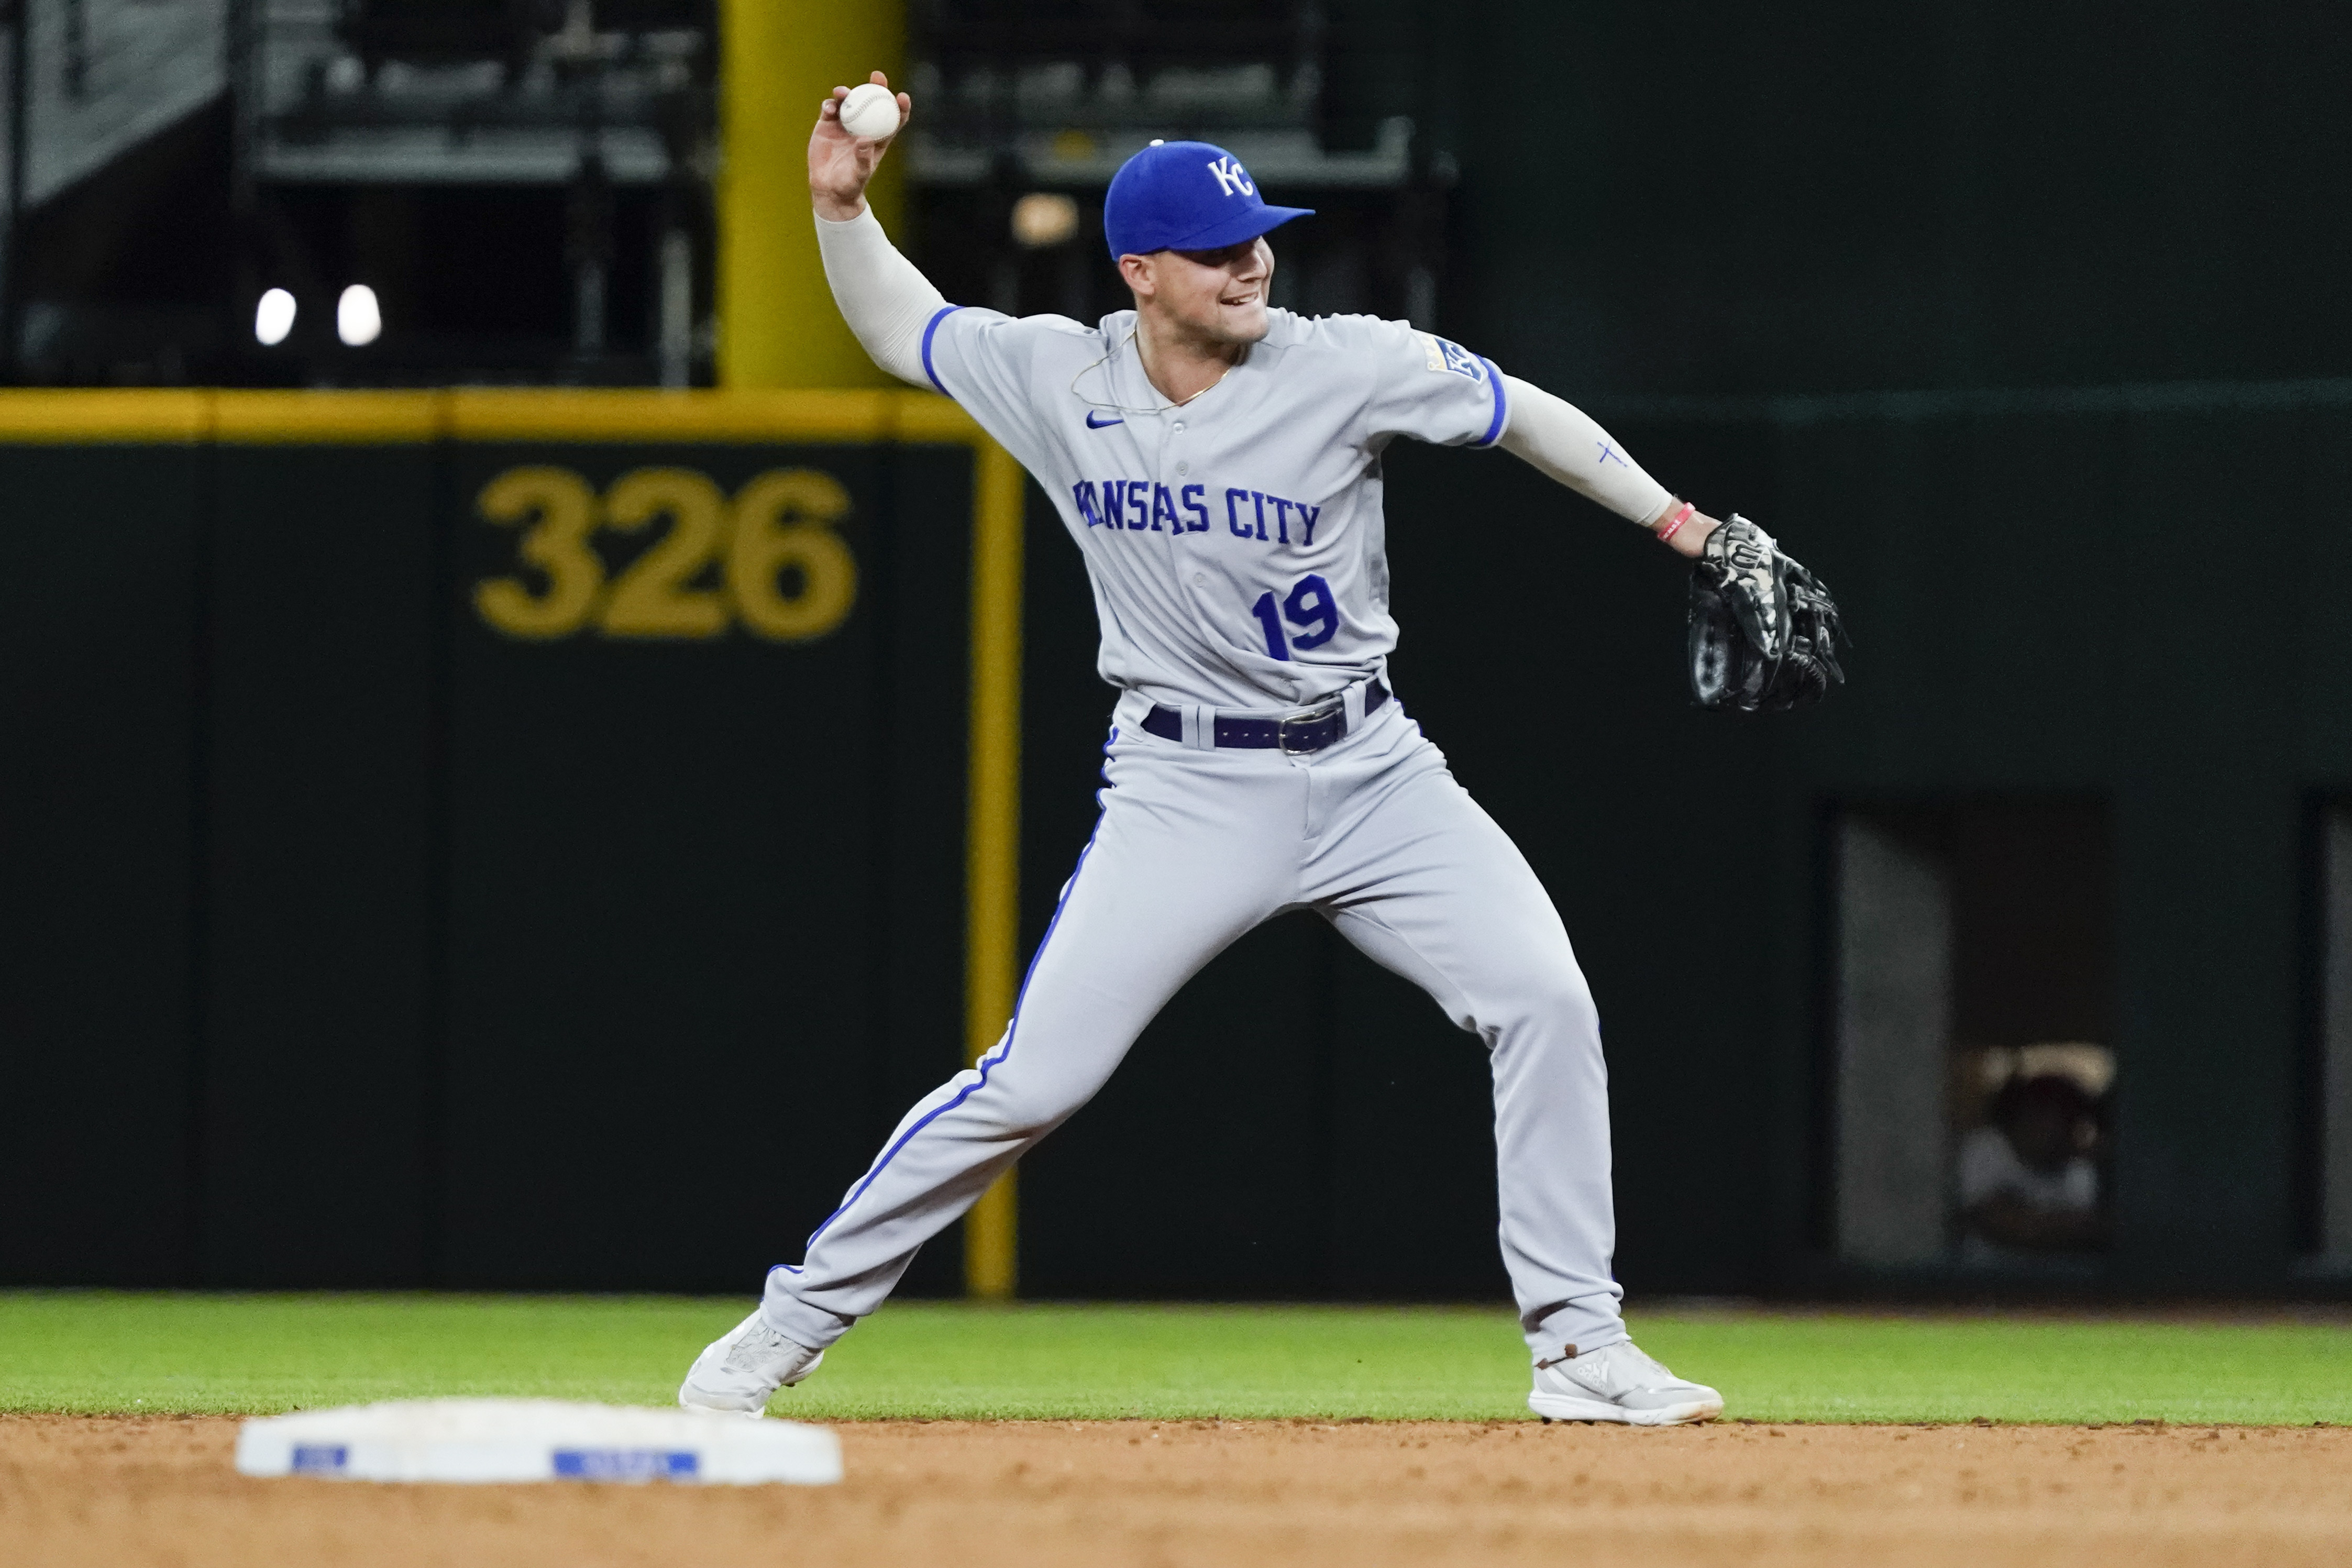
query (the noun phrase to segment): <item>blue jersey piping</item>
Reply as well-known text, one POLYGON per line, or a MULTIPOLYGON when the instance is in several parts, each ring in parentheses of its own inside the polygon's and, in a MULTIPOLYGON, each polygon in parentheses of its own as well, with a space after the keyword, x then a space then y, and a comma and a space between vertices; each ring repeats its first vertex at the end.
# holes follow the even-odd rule
MULTIPOLYGON (((1485 366, 1492 386, 1494 401, 1494 413, 1487 430, 1476 445, 1481 447, 1491 447, 1497 440, 1505 424, 1507 409, 1501 373, 1492 362, 1481 356, 1479 363, 1485 366)), ((928 365, 928 340, 927 336, 926 359, 928 365)))
POLYGON ((940 323, 948 315, 963 307, 949 304, 943 306, 929 318, 923 333, 920 349, 921 360, 926 374, 941 394, 951 396, 938 376, 933 363, 933 339, 940 323))

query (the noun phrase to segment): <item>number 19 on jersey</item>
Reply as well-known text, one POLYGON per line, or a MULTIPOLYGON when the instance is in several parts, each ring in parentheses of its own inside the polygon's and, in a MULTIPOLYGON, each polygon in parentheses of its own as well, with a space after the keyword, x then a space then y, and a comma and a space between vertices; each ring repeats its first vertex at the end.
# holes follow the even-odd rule
POLYGON ((1276 660, 1289 661, 1294 648, 1307 651, 1328 642, 1340 627, 1335 595, 1322 575, 1309 573, 1299 579, 1278 603, 1272 589, 1262 595, 1251 608, 1262 627, 1268 655, 1276 660), (1285 622, 1297 630, 1286 639, 1285 622))

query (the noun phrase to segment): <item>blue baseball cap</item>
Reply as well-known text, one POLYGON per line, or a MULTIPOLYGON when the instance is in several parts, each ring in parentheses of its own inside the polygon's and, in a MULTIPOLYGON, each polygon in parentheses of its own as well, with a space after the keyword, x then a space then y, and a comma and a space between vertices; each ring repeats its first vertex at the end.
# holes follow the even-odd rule
POLYGON ((1166 249, 1212 250, 1253 238, 1314 210, 1267 205, 1245 169, 1225 150, 1201 141, 1156 142, 1127 161, 1110 182, 1104 210, 1106 237, 1112 258, 1166 249))

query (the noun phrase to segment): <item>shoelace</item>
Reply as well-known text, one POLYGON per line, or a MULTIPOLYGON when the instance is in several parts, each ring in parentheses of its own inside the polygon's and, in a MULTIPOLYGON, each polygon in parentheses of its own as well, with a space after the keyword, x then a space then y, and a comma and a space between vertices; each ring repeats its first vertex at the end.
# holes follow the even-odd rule
POLYGON ((740 1373, 765 1373, 772 1369, 766 1364, 784 1355, 793 1346, 783 1336, 765 1328, 764 1324, 756 1327, 731 1348, 723 1363, 724 1371, 740 1373))

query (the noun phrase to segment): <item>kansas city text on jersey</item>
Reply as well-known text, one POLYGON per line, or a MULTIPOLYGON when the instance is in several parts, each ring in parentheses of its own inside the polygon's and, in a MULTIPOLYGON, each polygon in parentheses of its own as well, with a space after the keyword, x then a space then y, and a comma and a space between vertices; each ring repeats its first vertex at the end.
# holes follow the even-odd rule
MULTIPOLYGON (((1078 482, 1072 489, 1078 517, 1088 526, 1136 532, 1154 531, 1171 534, 1210 531, 1212 512, 1207 498, 1217 487, 1197 483, 1176 487, 1139 479, 1111 479, 1078 482)), ((1292 543, 1294 528, 1300 546, 1311 546, 1323 507, 1257 490, 1228 486, 1222 492, 1226 531, 1234 537, 1283 544, 1292 543)))

